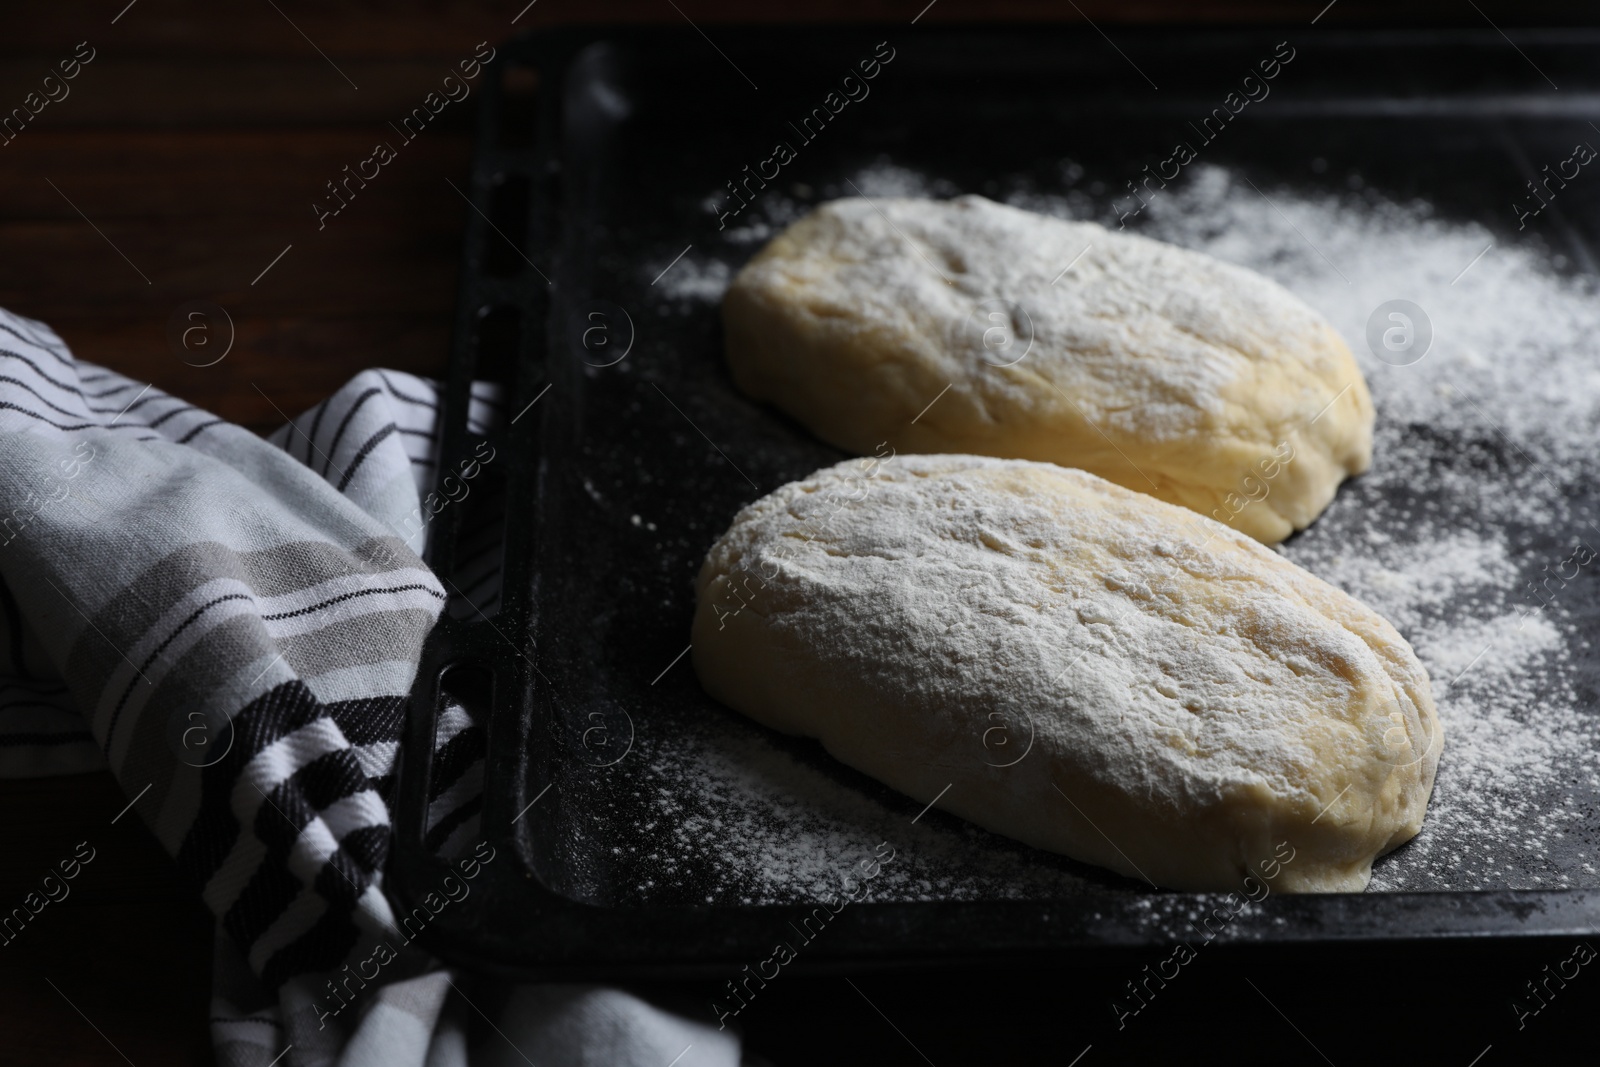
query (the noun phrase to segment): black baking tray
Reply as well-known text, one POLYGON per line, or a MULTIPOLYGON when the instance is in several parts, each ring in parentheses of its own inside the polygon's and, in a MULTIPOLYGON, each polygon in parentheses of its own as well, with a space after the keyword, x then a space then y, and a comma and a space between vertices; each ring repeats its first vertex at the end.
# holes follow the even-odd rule
MULTIPOLYGON (((1514 232, 1508 211, 1537 159, 1558 158, 1588 127, 1600 82, 1600 33, 1519 31, 1515 49, 1496 31, 1335 31, 1306 24, 1272 30, 1117 30, 1115 46, 1095 31, 1031 26, 790 28, 573 29, 539 34, 504 46, 483 90, 446 406, 441 471, 452 471, 481 444, 465 427, 470 381, 501 383, 507 417, 491 437, 506 502, 502 589, 487 617, 443 618, 427 643, 408 719, 389 889, 404 912, 440 886, 450 862, 425 845, 439 707, 476 698, 488 733, 481 835, 497 851, 468 896, 433 919, 423 940, 448 961, 507 976, 729 975, 770 953, 812 909, 815 879, 788 893, 771 871, 788 861, 747 849, 742 873, 706 852, 738 798, 708 810, 702 780, 672 778, 673 754, 686 746, 750 756, 773 803, 750 815, 752 831, 778 841, 808 789, 861 799, 861 833, 893 841, 911 863, 920 844, 938 842, 954 868, 987 867, 1000 878, 929 870, 928 888, 850 904, 800 954, 796 967, 835 969, 1042 958, 1079 947, 1159 945, 1189 938, 1220 897, 1165 892, 986 834, 837 765, 815 743, 776 737, 705 697, 686 656, 695 575, 705 551, 743 503, 843 456, 734 389, 723 363, 715 289, 762 245, 762 209, 720 222, 721 191, 788 139, 799 149, 773 186, 799 207, 852 193, 848 178, 866 166, 905 166, 937 177, 942 193, 1048 189, 1070 179, 1114 225, 1121 184, 1164 156, 1180 131, 1286 41, 1295 51, 1294 70, 1208 150, 1212 161, 1242 170, 1264 189, 1303 180, 1313 156, 1357 162, 1370 185, 1514 232), (809 140, 793 127, 855 68, 892 49, 869 91, 809 140)), ((1583 935, 1600 931, 1600 889, 1456 891, 1271 896, 1224 926, 1220 941, 1270 943, 1583 935)), ((1548 231, 1578 270, 1593 271, 1598 198, 1574 189, 1548 231)), ((446 508, 435 521, 429 561, 451 585, 463 571, 470 509, 446 508)), ((797 830, 793 850, 816 845, 797 830)), ((1594 834, 1563 848, 1595 847, 1594 834)))

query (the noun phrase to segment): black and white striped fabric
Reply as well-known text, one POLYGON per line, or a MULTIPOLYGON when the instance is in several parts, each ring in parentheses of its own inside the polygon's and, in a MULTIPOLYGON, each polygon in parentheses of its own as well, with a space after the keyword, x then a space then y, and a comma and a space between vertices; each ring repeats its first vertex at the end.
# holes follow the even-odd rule
MULTIPOLYGON (((420 558, 426 526, 406 541, 394 532, 416 511, 436 458, 437 394, 430 384, 408 375, 371 371, 266 441, 158 390, 77 361, 44 325, 4 314, 0 329, 0 774, 50 774, 110 767, 142 816, 192 880, 266 992, 294 977, 334 969, 392 919, 378 884, 389 842, 388 795, 418 650, 448 597, 420 558), (193 727, 217 731, 213 751, 191 750, 182 734, 193 727)), ((488 388, 473 403, 473 430, 488 434, 499 403, 488 388)), ((472 749, 470 719, 453 710, 466 729, 456 748, 472 749)))
MULTIPOLYGON (((469 1062, 468 1019, 476 1010, 446 969, 406 948, 348 1003, 334 982, 394 939, 396 925, 380 881, 391 838, 389 810, 406 700, 423 640, 441 612, 489 611, 498 595, 500 530, 493 502, 465 539, 460 585, 446 591, 420 558, 427 539, 424 500, 436 476, 439 396, 435 383, 393 371, 369 371, 265 440, 151 387, 76 360, 47 326, 0 310, 0 776, 38 776, 108 768, 218 919, 212 1026, 218 1061, 228 1067, 329 1064, 381 1067, 462 1067, 469 1062)), ((542 986, 499 991, 507 1011, 492 1028, 490 1062, 664 1063, 680 1054, 682 1067, 735 1067, 741 1057, 735 1036, 660 1010, 618 989, 542 986)), ((463 855, 477 840, 485 734, 473 709, 452 706, 442 713, 428 843, 445 855, 463 855)), ((493 386, 475 388, 468 431, 491 440, 502 412, 493 386)))

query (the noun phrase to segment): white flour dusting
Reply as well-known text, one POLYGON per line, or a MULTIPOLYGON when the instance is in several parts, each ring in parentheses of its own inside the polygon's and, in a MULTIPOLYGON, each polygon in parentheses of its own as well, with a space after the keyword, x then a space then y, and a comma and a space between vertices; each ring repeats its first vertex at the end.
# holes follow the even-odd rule
MULTIPOLYGON (((1375 865, 1372 890, 1600 887, 1596 866, 1600 747, 1590 636, 1600 617, 1593 583, 1600 560, 1572 564, 1576 545, 1600 547, 1600 498, 1588 474, 1600 436, 1600 290, 1593 280, 1561 276, 1562 260, 1528 245, 1492 244, 1492 234, 1474 223, 1437 218, 1427 203, 1394 204, 1372 196, 1303 195, 1264 185, 1265 195, 1221 168, 1196 166, 1192 177, 1153 200, 1137 231, 1259 271, 1294 292, 1334 322, 1363 366, 1378 412, 1373 470, 1345 487, 1323 518, 1281 549, 1286 556, 1380 611, 1410 640, 1431 676, 1447 739, 1425 828, 1412 843, 1375 865), (1366 344, 1367 319, 1380 304, 1399 298, 1416 302, 1430 318, 1435 337, 1425 358, 1407 367, 1378 361, 1366 344), (1528 584, 1555 574, 1537 596, 1528 584)), ((797 770, 778 793, 761 767, 793 758, 757 740, 662 747, 647 776, 681 783, 661 800, 665 825, 687 818, 676 845, 713 857, 727 884, 705 890, 718 900, 759 902, 806 897, 885 838, 903 849, 874 886, 874 900, 1028 895, 1077 883, 1057 865, 940 822, 909 828, 903 815, 852 786, 797 770), (700 792, 709 799, 697 812, 675 811, 672 796, 700 792), (739 811, 750 815, 735 828, 713 824, 739 811)), ((942 196, 970 190, 1043 213, 1110 223, 1104 197, 1027 187, 963 190, 880 163, 814 196, 942 196)), ((808 206, 772 188, 721 251, 736 263, 808 206)), ((731 273, 698 248, 660 283, 677 299, 715 303, 731 273)), ((1063 162, 1064 187, 1082 172, 1063 162)))
POLYGON ((1283 549, 1291 559, 1381 611, 1412 643, 1431 675, 1447 738, 1427 822, 1416 841, 1374 869, 1373 889, 1557 887, 1600 884, 1583 868, 1594 852, 1564 840, 1595 832, 1588 809, 1600 729, 1573 662, 1594 619, 1592 586, 1579 575, 1541 612, 1526 585, 1545 564, 1555 569, 1581 540, 1600 546, 1589 504, 1573 503, 1566 490, 1585 485, 1600 437, 1600 374, 1593 356, 1600 320, 1594 281, 1559 277, 1538 250, 1497 245, 1467 270, 1493 239, 1481 226, 1435 219, 1428 206, 1312 199, 1266 190, 1272 201, 1219 168, 1207 168, 1181 195, 1152 203, 1149 235, 1193 247, 1272 276, 1331 319, 1362 363, 1378 410, 1373 470, 1358 485, 1363 508, 1354 510, 1350 485, 1322 522, 1283 549), (1429 315, 1435 332, 1432 347, 1419 362, 1397 367, 1376 359, 1366 342, 1366 320, 1379 305, 1397 297, 1414 301, 1429 315), (1514 549, 1545 541, 1550 545, 1516 560, 1514 549))
POLYGON ((727 263, 713 259, 708 260, 692 259, 686 254, 681 260, 665 268, 658 284, 664 288, 671 297, 683 300, 718 301, 731 282, 733 273, 727 263))
POLYGON ((649 856, 650 883, 632 887, 639 896, 682 895, 686 903, 759 904, 800 899, 823 899, 841 892, 841 878, 885 841, 896 851, 871 883, 871 899, 1037 899, 1084 887, 1084 880, 1054 865, 1039 863, 1030 849, 994 839, 975 827, 936 815, 912 823, 910 814, 873 800, 855 784, 841 781, 792 756, 753 728, 712 738, 676 739, 648 762, 634 788, 652 800, 660 822, 643 828, 659 842, 659 850, 649 856), (712 884, 701 884, 707 870, 716 872, 712 884))

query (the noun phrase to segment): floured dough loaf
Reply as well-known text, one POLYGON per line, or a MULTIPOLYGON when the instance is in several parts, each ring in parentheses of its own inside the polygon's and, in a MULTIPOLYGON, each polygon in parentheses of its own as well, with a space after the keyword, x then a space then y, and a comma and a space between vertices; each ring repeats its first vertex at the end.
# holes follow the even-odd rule
POLYGON ((1091 471, 1119 484, 1198 511, 1270 544, 1309 524, 1330 503, 1340 481, 1370 464, 1373 407, 1357 363, 1331 325, 1291 293, 1257 274, 1188 250, 1081 222, 1066 222, 967 196, 951 201, 846 199, 825 204, 775 238, 733 281, 723 305, 728 360, 739 388, 790 413, 832 444, 864 454, 886 440, 903 452, 962 452, 1050 461, 1091 471))
POLYGON ((1276 856, 1274 891, 1361 890, 1375 857, 1413 837, 1422 823, 1442 742, 1427 675, 1405 640, 1371 609, 1240 533, 1084 472, 1041 463, 954 454, 848 461, 781 488, 742 510, 708 555, 699 577, 692 658, 711 696, 777 730, 816 737, 837 758, 907 794, 1013 838, 1175 889, 1234 890, 1276 856))

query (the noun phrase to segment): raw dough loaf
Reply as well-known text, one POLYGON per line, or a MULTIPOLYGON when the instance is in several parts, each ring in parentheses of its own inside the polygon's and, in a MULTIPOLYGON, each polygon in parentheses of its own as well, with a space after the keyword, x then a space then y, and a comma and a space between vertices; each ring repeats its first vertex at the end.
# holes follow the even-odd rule
POLYGON ((1370 878, 1372 860, 1419 832, 1443 740, 1425 671, 1402 636, 1372 610, 1236 531, 1084 472, 1036 462, 941 454, 846 462, 787 485, 742 510, 708 555, 698 579, 692 655, 701 683, 714 698, 777 730, 819 738, 834 757, 925 803, 944 793, 939 806, 996 832, 1169 888, 1239 891, 1243 877, 1291 854, 1270 886, 1289 891, 1360 890, 1370 878))
POLYGON ((1119 484, 1192 508, 1270 544, 1309 524, 1329 504, 1341 480, 1370 466, 1373 407, 1358 366, 1334 328, 1302 301, 1266 278, 1195 252, 1083 222, 1062 221, 968 196, 951 201, 846 199, 825 204, 775 238, 735 279, 723 304, 727 355, 736 384, 751 397, 776 404, 838 447, 865 454, 886 440, 902 452, 961 452, 1050 461, 1091 471, 1119 484))

